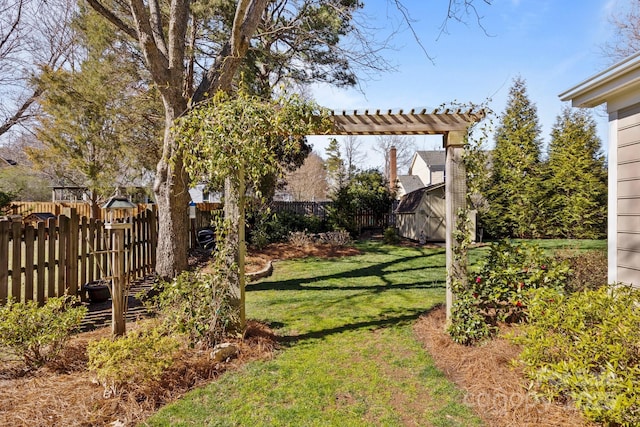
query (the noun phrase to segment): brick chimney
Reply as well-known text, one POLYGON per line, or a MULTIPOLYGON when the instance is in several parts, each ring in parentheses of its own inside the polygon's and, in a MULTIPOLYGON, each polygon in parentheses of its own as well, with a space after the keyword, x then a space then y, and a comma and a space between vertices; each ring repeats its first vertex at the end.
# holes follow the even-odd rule
POLYGON ((397 152, 395 146, 391 146, 389 152, 389 181, 390 191, 395 193, 397 184, 397 152))

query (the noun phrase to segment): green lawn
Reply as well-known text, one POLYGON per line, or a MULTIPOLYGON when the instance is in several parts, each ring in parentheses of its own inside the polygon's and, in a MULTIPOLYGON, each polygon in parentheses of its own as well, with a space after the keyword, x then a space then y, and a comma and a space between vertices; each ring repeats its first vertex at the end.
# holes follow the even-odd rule
MULTIPOLYGON (((239 371, 227 373, 216 382, 190 393, 179 401, 161 410, 146 423, 153 426, 387 426, 417 425, 424 426, 480 426, 483 422, 462 404, 464 394, 447 380, 413 336, 412 325, 416 318, 444 301, 445 265, 444 249, 428 249, 387 246, 375 243, 361 243, 362 255, 329 260, 313 259, 277 262, 273 276, 247 287, 247 316, 268 323, 282 338, 284 345, 273 360, 251 363, 239 371)), ((474 264, 486 251, 486 247, 472 251, 470 258, 474 264)), ((562 247, 565 241, 547 242, 547 249, 562 247)))

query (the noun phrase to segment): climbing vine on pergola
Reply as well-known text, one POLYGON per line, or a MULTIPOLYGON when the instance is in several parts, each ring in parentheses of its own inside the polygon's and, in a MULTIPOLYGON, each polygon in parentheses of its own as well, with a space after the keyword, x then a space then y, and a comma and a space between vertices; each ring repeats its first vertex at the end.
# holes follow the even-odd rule
POLYGON ((175 130, 184 158, 184 165, 194 183, 205 182, 217 188, 227 187, 226 196, 235 199, 224 204, 233 207, 233 212, 225 212, 226 220, 223 232, 226 237, 226 244, 232 247, 231 252, 235 254, 233 267, 235 280, 230 285, 238 301, 240 316, 240 329, 244 329, 245 317, 244 289, 245 285, 244 264, 246 250, 245 237, 245 209, 247 190, 250 189, 254 197, 261 198, 260 185, 264 177, 283 174, 282 157, 290 156, 301 150, 301 145, 305 136, 311 134, 324 134, 333 127, 328 118, 328 111, 321 108, 296 96, 284 97, 273 100, 266 100, 241 91, 232 97, 221 92, 211 100, 192 111, 178 123, 175 130))

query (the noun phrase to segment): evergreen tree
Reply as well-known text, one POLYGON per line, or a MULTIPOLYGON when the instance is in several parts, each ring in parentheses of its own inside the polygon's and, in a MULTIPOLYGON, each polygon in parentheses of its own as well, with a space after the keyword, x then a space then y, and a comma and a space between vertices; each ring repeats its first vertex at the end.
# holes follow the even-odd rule
POLYGON ((486 195, 490 206, 484 221, 486 228, 493 237, 534 237, 540 235, 540 219, 543 212, 540 208, 542 198, 539 173, 541 144, 539 122, 536 106, 528 98, 525 79, 518 77, 514 81, 509 93, 506 109, 501 116, 495 136, 495 148, 492 154, 492 172, 491 185, 486 195))
POLYGON ((546 180, 548 213, 547 218, 548 234, 555 237, 574 238, 600 238, 606 235, 607 191, 607 179, 605 161, 601 148, 601 141, 597 135, 595 122, 589 111, 582 109, 573 109, 567 106, 557 118, 552 130, 546 180))
POLYGON ((127 187, 140 184, 143 177, 150 175, 160 155, 158 142, 161 131, 160 106, 139 74, 133 53, 120 44, 109 31, 109 26, 90 11, 78 16, 75 23, 81 45, 85 48, 86 55, 78 67, 70 70, 43 70, 37 80, 38 86, 45 89, 40 102, 43 112, 35 132, 43 146, 29 148, 27 152, 35 167, 50 171, 60 182, 88 188, 93 215, 98 216, 98 207, 102 200, 115 192, 113 187, 127 187))
POLYGON ((360 211, 372 214, 377 221, 390 212, 393 202, 393 196, 389 188, 388 182, 380 171, 373 169, 357 172, 350 181, 337 189, 332 196, 332 205, 328 207, 328 222, 333 229, 345 229, 355 236, 359 232, 356 222, 356 216, 360 211))
POLYGON ((326 149, 327 159, 325 163, 330 190, 334 192, 337 191, 345 185, 346 177, 345 165, 341 155, 339 142, 334 138, 332 138, 329 143, 328 147, 326 149))

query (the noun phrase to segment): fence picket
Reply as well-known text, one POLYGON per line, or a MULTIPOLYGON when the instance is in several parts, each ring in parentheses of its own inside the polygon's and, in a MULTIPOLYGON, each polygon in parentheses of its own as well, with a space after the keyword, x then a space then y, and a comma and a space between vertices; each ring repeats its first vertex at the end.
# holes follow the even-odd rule
MULTIPOLYGON (((8 297, 8 290, 9 276, 8 272, 9 260, 9 256, 0 256, 0 304, 6 304, 8 297)), ((0 221, 0 254, 9 254, 9 232, 11 223, 8 221, 0 221)))
POLYGON ((22 250, 22 229, 21 224, 16 222, 11 224, 11 236, 13 251, 11 278, 11 297, 17 300, 21 300, 21 272, 22 250))
POLYGON ((58 247, 56 261, 58 268, 57 286, 55 295, 60 296, 64 295, 66 286, 65 279, 67 260, 67 251, 68 235, 69 221, 67 216, 60 216, 58 223, 58 234, 57 245, 58 247))
POLYGON ((26 225, 24 229, 25 254, 24 271, 25 278, 24 279, 24 300, 29 301, 34 300, 34 255, 35 251, 34 249, 35 237, 34 228, 30 225, 26 225))
POLYGON ((68 253, 66 269, 66 282, 67 292, 71 295, 75 295, 79 294, 78 277, 79 238, 79 217, 75 209, 72 209, 71 212, 69 224, 69 228, 67 253, 68 253))
MULTIPOLYGON (((82 290, 82 288, 87 281, 88 256, 87 245, 87 217, 82 217, 80 221, 79 228, 80 237, 79 246, 79 278, 78 276, 79 284, 79 290, 82 290)), ((84 301, 85 296, 83 291, 81 294, 81 299, 84 301)))
POLYGON ((47 241, 48 245, 47 252, 47 266, 48 270, 47 279, 47 297, 55 297, 56 269, 56 243, 58 234, 56 227, 56 218, 52 218, 47 221, 47 241))
POLYGON ((46 284, 45 277, 45 254, 46 244, 45 223, 40 221, 37 225, 37 271, 36 294, 36 301, 41 304, 45 299, 45 288, 46 284))

